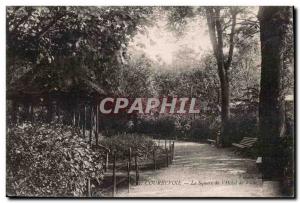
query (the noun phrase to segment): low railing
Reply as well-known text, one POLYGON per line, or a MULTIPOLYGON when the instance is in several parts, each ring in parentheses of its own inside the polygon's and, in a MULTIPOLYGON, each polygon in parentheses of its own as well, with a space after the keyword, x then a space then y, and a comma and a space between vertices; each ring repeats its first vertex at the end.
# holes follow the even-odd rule
MULTIPOLYGON (((132 184, 139 185, 140 178, 140 174, 141 166, 144 166, 145 170, 156 170, 163 167, 168 167, 173 162, 175 149, 175 140, 155 140, 156 146, 153 150, 151 154, 152 158, 145 160, 139 159, 139 152, 133 152, 130 147, 128 150, 127 160, 118 161, 118 151, 111 151, 107 150, 105 156, 104 175, 104 179, 110 179, 109 184, 104 185, 99 185, 99 190, 101 190, 102 195, 105 194, 109 196, 115 197, 117 192, 118 186, 122 184, 126 184, 126 190, 130 193, 130 188, 132 184), (118 172, 121 178, 117 180, 118 172)), ((98 196, 92 194, 91 184, 91 180, 89 178, 87 181, 87 196, 89 197, 98 196)))

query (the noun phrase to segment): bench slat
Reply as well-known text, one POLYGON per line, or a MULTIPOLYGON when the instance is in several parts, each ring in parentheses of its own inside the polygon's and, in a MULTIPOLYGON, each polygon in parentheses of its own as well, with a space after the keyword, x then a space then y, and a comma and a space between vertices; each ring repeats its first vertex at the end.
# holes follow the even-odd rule
POLYGON ((239 142, 241 143, 232 143, 232 146, 242 149, 254 147, 252 146, 257 142, 258 138, 247 137, 243 137, 241 141, 239 142))
POLYGON ((232 143, 233 146, 240 148, 246 148, 244 147, 246 146, 242 145, 236 143, 232 143))
POLYGON ((254 144, 250 145, 243 145, 249 148, 254 146, 254 144))
POLYGON ((255 141, 250 141, 246 142, 240 142, 240 144, 246 145, 249 144, 253 144, 257 142, 255 141))
POLYGON ((245 139, 244 137, 241 141, 241 142, 244 141, 257 141, 257 138, 251 138, 245 139))
POLYGON ((243 138, 243 140, 256 140, 258 138, 252 138, 248 137, 250 138, 243 138))
POLYGON ((240 142, 248 142, 251 141, 249 142, 253 141, 256 142, 254 141, 258 141, 256 140, 250 139, 252 140, 243 140, 240 142))
POLYGON ((248 146, 252 146, 256 143, 244 143, 246 144, 242 143, 244 144, 240 143, 240 145, 248 146))

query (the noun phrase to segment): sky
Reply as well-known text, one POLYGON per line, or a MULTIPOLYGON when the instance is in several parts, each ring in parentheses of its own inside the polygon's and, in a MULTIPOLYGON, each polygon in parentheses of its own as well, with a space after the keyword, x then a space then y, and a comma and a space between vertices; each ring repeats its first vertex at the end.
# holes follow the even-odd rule
MULTIPOLYGON (((159 61, 157 56, 162 59, 162 63, 171 64, 174 58, 174 53, 178 52, 182 47, 190 48, 200 55, 212 50, 211 42, 210 42, 206 20, 198 16, 193 19, 188 19, 188 23, 184 35, 178 38, 175 33, 167 29, 167 25, 168 21, 167 18, 166 13, 159 13, 159 16, 154 25, 146 28, 147 34, 140 33, 135 36, 129 46, 131 49, 143 52, 150 58, 153 60, 159 61)), ((258 13, 258 7, 247 7, 251 13, 247 14, 253 18, 258 13)))
POLYGON ((196 52, 201 54, 206 51, 211 50, 211 46, 207 28, 205 21, 202 19, 193 20, 189 20, 186 31, 183 36, 178 38, 175 33, 167 29, 167 19, 164 17, 156 21, 155 25, 151 27, 147 27, 147 34, 142 34, 140 33, 135 36, 130 44, 130 47, 136 49, 134 50, 142 51, 150 58, 156 61, 158 56, 167 64, 171 64, 173 59, 173 54, 180 50, 184 46, 192 49, 196 52), (143 44, 143 47, 139 46, 143 44))

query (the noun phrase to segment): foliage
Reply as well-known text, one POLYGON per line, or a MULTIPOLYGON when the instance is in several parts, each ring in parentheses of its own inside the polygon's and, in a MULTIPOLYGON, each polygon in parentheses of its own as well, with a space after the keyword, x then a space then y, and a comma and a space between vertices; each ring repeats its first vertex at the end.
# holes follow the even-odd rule
POLYGON ((136 52, 133 54, 129 56, 127 64, 124 67, 122 74, 121 82, 122 84, 120 88, 123 94, 129 97, 150 97, 154 92, 153 86, 152 84, 153 70, 151 69, 153 65, 153 62, 144 54, 141 55, 136 52))
POLYGON ((56 124, 40 124, 24 123, 8 130, 7 138, 7 186, 9 195, 49 197, 62 196, 83 196, 86 188, 86 178, 93 178, 101 180, 103 176, 102 162, 101 153, 93 151, 80 135, 73 127, 56 124))
POLYGON ((295 151, 294 146, 295 148, 294 137, 294 136, 289 135, 281 139, 280 147, 282 150, 282 158, 283 156, 282 163, 284 172, 283 173, 284 177, 284 181, 283 183, 284 187, 283 188, 285 195, 290 196, 294 195, 294 188, 295 182, 294 184, 295 178, 294 180, 295 172, 294 170, 295 166, 295 162, 294 164, 295 156, 294 158, 295 151))
POLYGON ((175 119, 173 117, 169 116, 164 116, 166 117, 161 117, 156 120, 155 127, 156 133, 160 133, 163 137, 172 137, 175 130, 175 119))
POLYGON ((107 148, 112 152, 116 152, 117 154, 117 158, 120 159, 124 159, 128 157, 129 153, 129 148, 131 148, 133 157, 134 156, 136 155, 140 158, 147 158, 150 154, 151 156, 155 145, 154 141, 151 138, 141 134, 131 133, 121 133, 110 137, 106 137, 102 140, 101 141, 101 145, 105 146, 107 148))
POLYGON ((251 115, 246 116, 245 114, 234 117, 232 117, 228 122, 228 124, 229 128, 228 133, 224 138, 226 143, 231 143, 236 142, 234 143, 241 141, 243 137, 258 137, 257 126, 257 119, 251 115))
POLYGON ((155 125, 156 123, 154 118, 144 117, 146 116, 142 117, 141 117, 137 119, 136 125, 134 129, 136 132, 140 133, 151 134, 156 133, 157 129, 156 131, 155 125))
POLYGON ((126 132, 128 129, 128 125, 127 127, 128 121, 127 115, 121 113, 117 115, 113 115, 103 116, 101 118, 101 123, 100 128, 105 131, 105 136, 112 136, 119 132, 126 132))
POLYGON ((69 6, 37 7, 7 7, 7 34, 8 84, 14 88, 23 88, 19 80, 21 78, 27 82, 26 87, 31 86, 42 88, 47 91, 60 90, 72 90, 72 88, 78 88, 88 84, 88 87, 94 83, 99 86, 96 90, 101 93, 108 91, 118 91, 121 68, 129 41, 138 31, 143 30, 143 26, 148 25, 151 19, 149 15, 153 12, 151 7, 75 7, 69 6), (26 75, 31 78, 30 82, 26 79, 26 75))
POLYGON ((191 122, 191 127, 189 133, 189 135, 190 139, 198 141, 205 141, 206 139, 211 137, 212 135, 213 130, 211 129, 209 124, 207 120, 196 119, 191 122))

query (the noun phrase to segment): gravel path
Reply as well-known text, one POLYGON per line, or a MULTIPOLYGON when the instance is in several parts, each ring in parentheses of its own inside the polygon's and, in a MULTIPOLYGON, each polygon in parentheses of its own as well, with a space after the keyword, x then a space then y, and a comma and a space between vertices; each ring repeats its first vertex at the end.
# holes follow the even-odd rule
POLYGON ((123 191, 118 191, 118 197, 271 197, 278 196, 279 192, 275 182, 262 182, 260 174, 256 167, 255 160, 244 158, 235 154, 229 149, 219 149, 207 144, 203 144, 188 142, 176 142, 175 147, 175 156, 172 166, 155 171, 148 171, 141 174, 141 180, 139 186, 131 186, 130 193, 123 191))

